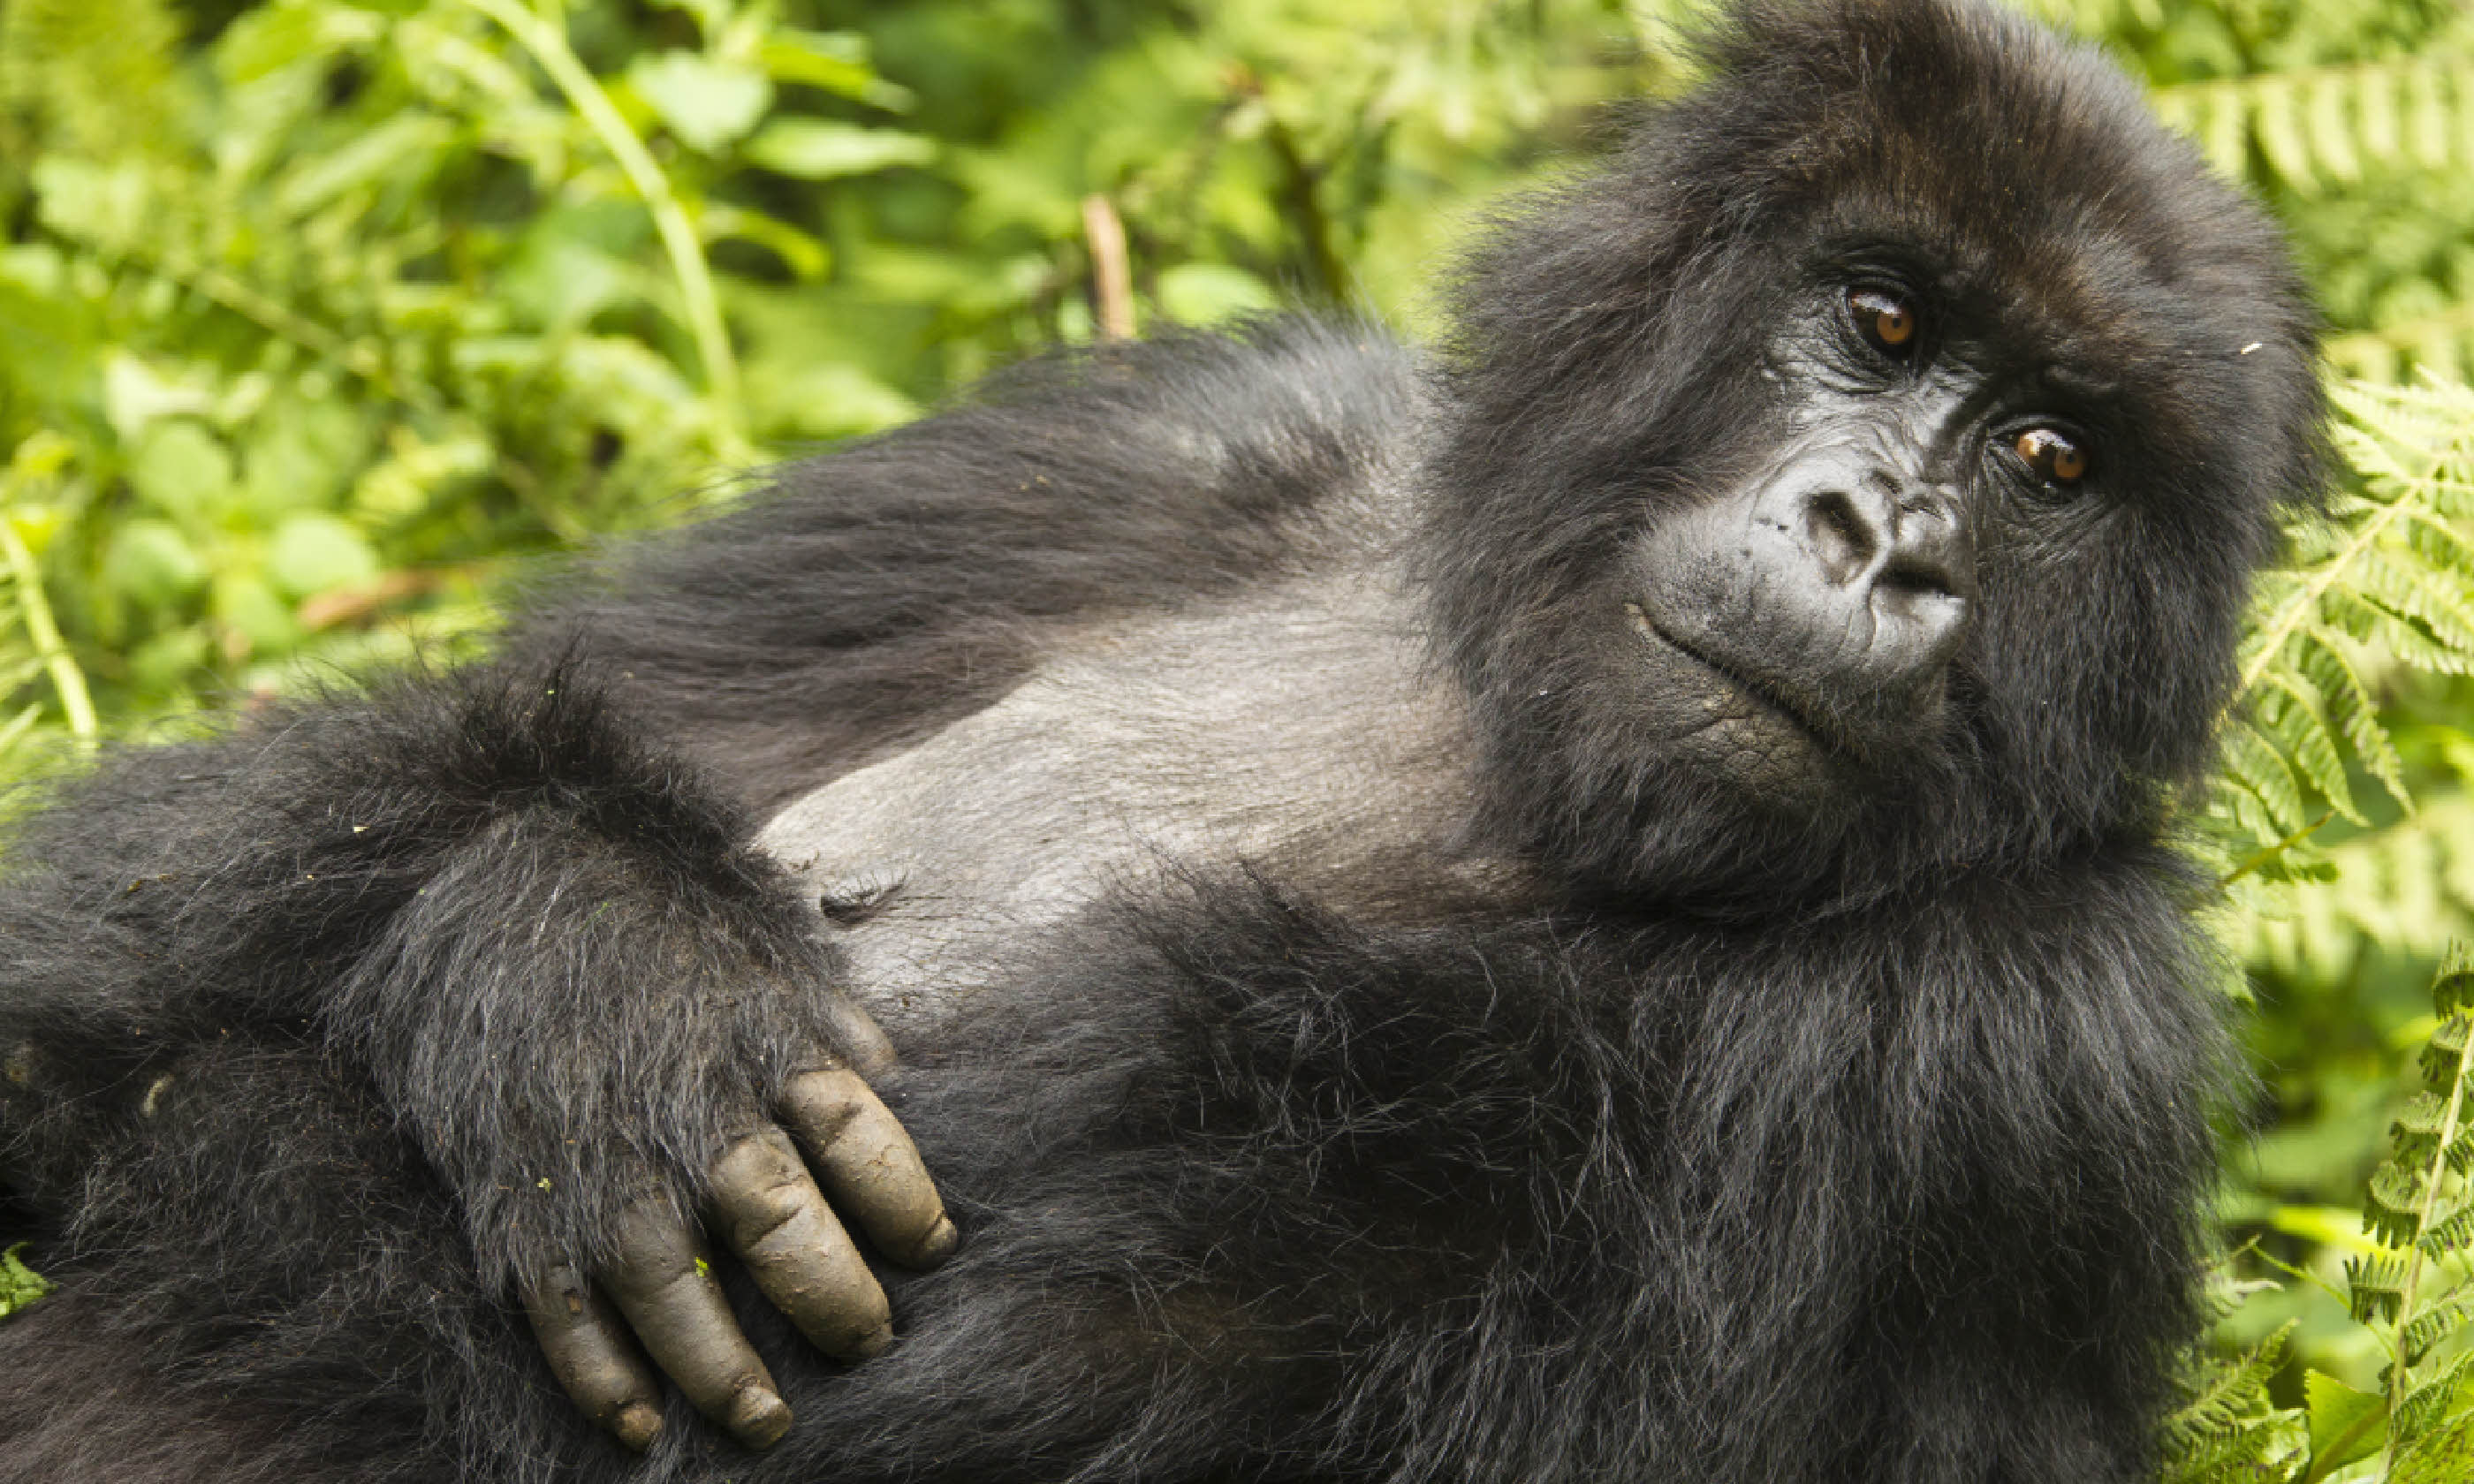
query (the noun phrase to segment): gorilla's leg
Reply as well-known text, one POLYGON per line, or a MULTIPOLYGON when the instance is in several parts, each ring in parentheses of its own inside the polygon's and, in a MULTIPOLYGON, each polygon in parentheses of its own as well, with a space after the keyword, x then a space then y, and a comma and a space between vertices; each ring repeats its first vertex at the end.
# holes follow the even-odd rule
POLYGON ((42 1264, 61 1288, 0 1328, 0 1481, 346 1480, 444 1476, 490 1446, 538 1459, 619 1454, 565 1408, 522 1343, 521 1323, 475 1283, 449 1195, 353 1079, 306 1045, 274 1049, 236 1034, 168 1060, 116 1131, 87 1139, 77 1202, 41 1244, 42 1264))

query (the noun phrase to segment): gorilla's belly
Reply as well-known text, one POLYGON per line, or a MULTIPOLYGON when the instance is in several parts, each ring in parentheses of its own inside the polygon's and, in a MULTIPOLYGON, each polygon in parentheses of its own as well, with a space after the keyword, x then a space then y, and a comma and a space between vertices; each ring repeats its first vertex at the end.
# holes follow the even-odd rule
POLYGON ((1005 698, 900 754, 842 777, 783 808, 760 841, 813 887, 851 961, 854 990, 885 1020, 934 1019, 1103 896, 1143 893, 1165 873, 1247 863, 1341 900, 1379 894, 1379 878, 1409 857, 1430 867, 1455 853, 1469 794, 1463 719, 1449 690, 1427 675, 1423 643, 1394 585, 1373 579, 1293 584, 1234 606, 1100 630, 1058 655, 1005 698))

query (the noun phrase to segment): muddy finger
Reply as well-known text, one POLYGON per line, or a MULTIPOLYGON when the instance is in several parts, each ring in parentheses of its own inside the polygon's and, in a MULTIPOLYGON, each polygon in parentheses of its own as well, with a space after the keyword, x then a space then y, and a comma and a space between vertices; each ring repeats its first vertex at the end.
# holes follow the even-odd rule
POLYGON ((839 1359, 859 1359, 880 1352, 891 1340, 890 1313, 885 1296, 808 1171, 788 1135, 777 1128, 744 1138, 727 1150, 713 1169, 713 1199, 720 1231, 769 1298, 819 1349, 839 1359))
POLYGON ((925 1269, 941 1261, 957 1247, 958 1235, 912 1140, 864 1080, 848 1068, 829 1068, 798 1074, 785 1086, 779 1113, 813 1162, 837 1208, 855 1219, 882 1254, 907 1266, 925 1269))
POLYGON ((556 1378, 581 1411, 631 1449, 643 1452, 658 1435, 662 1427, 660 1387, 655 1376, 625 1336, 623 1321, 611 1304, 573 1268, 553 1269, 540 1285, 526 1290, 523 1307, 556 1378))
POLYGON ((665 1208, 651 1202, 632 1209, 622 1221, 618 1260, 604 1276, 604 1284, 650 1357, 699 1411, 749 1446, 762 1448, 779 1440, 791 1423, 790 1413, 764 1364, 746 1341, 691 1229, 665 1208))

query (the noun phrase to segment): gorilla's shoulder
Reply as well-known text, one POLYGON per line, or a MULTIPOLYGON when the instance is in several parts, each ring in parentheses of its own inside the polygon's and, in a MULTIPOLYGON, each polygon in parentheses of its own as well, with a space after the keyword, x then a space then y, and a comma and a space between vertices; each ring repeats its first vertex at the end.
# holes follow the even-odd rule
POLYGON ((1031 508, 1099 499, 1121 513, 1202 500, 1236 517, 1273 515, 1315 503, 1337 490, 1359 486, 1395 458, 1421 419, 1424 380, 1418 356, 1380 326, 1351 319, 1285 315, 1245 321, 1218 331, 1174 330, 1145 340, 1059 349, 1001 371, 934 417, 783 472, 786 494, 828 485, 847 488, 880 470, 899 469, 913 494, 945 487, 970 490, 982 511, 991 493, 1018 495, 1031 508))

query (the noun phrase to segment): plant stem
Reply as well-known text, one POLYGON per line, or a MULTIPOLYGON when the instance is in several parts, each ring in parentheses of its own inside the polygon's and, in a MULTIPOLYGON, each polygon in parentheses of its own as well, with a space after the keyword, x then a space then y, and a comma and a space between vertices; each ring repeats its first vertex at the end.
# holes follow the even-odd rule
POLYGON ((2217 882, 2219 891, 2230 886, 2250 873, 2261 868, 2314 834, 2333 818, 2334 809, 2322 811, 2316 819, 2276 842, 2251 853, 2217 882))
MULTIPOLYGON (((2460 1053, 2416 1213, 2416 1241, 2410 1247, 2391 1344, 2392 1360, 2388 1390, 2388 1415, 2393 1422, 2398 1404, 2408 1395, 2411 1368, 2402 1350, 2401 1338, 2405 1327, 2412 1321, 2420 1278, 2426 1265, 2420 1234, 2431 1227, 2446 1168, 2446 1158, 2457 1133, 2469 1066, 2474 1066, 2474 1030, 2469 1030, 2460 1053)), ((2395 1436, 2392 1425, 2383 1448, 2380 1478, 2389 1477, 2394 1464, 2395 1436)))
POLYGON ((2389 524, 2403 513, 2408 495, 2401 493, 2396 499, 2384 505, 2344 545, 2264 630, 2268 638, 2242 669, 2236 690, 2226 708, 2231 713, 2274 662, 2283 646, 2315 610, 2316 604, 2345 570, 2375 543, 2389 524))
POLYGON ((563 29, 509 0, 464 0, 510 33, 558 86, 606 148, 646 205, 680 286, 684 307, 731 454, 743 453, 738 371, 713 281, 696 231, 669 180, 605 91, 570 46, 563 29))
POLYGON ((36 655, 46 669, 80 754, 91 754, 99 741, 99 724, 82 670, 68 652, 45 597, 34 555, 5 516, 0 516, 0 558, 4 558, 16 586, 19 608, 36 655))

